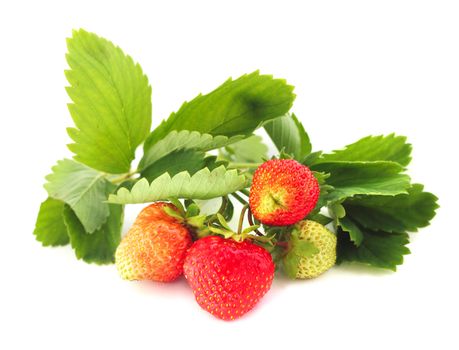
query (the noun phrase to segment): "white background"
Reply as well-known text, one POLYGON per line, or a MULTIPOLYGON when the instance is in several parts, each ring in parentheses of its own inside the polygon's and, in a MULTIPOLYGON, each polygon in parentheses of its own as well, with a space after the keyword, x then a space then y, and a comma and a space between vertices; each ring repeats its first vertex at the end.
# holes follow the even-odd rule
MULTIPOLYGON (((458 349, 458 311, 457 152, 458 129, 453 123, 459 114, 459 13, 456 1, 277 1, 184 2, 80 1, 1 1, 0 6, 0 133, 1 151, 0 349, 124 349, 213 348, 389 349, 412 348, 458 349), (410 175, 440 197, 441 208, 431 226, 414 235, 405 264, 395 273, 350 266, 337 267, 316 280, 292 282, 279 278, 256 309, 237 322, 225 323, 200 310, 184 280, 171 284, 122 282, 113 266, 92 266, 76 260, 70 248, 42 248, 32 235, 39 203, 46 198, 42 180, 56 160, 70 155, 65 146, 69 141, 64 128, 73 124, 66 107, 65 78, 65 38, 71 35, 71 29, 81 27, 110 39, 141 63, 153 86, 154 125, 199 92, 208 92, 231 76, 235 77, 256 69, 286 79, 297 88, 294 109, 309 133, 315 150, 338 148, 368 134, 396 133, 408 136, 414 147, 410 175)), ((140 208, 129 207, 125 231, 140 208)))

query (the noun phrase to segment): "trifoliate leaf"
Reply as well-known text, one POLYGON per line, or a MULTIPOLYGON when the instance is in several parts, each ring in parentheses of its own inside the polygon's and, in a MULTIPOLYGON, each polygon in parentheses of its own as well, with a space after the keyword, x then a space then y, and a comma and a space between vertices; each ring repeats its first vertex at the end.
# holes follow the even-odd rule
POLYGON ((64 209, 64 218, 70 239, 70 243, 74 250, 77 258, 89 263, 106 264, 114 262, 114 255, 121 239, 121 232, 123 221, 123 206, 117 205, 109 205, 110 214, 106 223, 98 230, 91 234, 87 234, 83 226, 74 212, 67 204, 64 209))
POLYGON ((345 261, 357 262, 377 267, 388 269, 395 271, 397 265, 403 264, 403 255, 411 253, 406 246, 409 242, 407 233, 394 233, 380 232, 368 230, 361 230, 363 234, 363 240, 358 248, 350 239, 347 233, 340 231, 338 232, 337 263, 339 264, 345 261))
POLYGON ((51 198, 49 198, 41 204, 35 227, 34 234, 37 240, 41 242, 45 246, 57 246, 69 244, 69 239, 63 217, 64 202, 51 198))
POLYGON ((241 175, 235 170, 227 170, 223 165, 211 171, 207 168, 202 169, 192 176, 187 172, 182 172, 172 177, 167 173, 164 174, 152 181, 150 185, 145 178, 138 181, 130 191, 124 188, 119 189, 116 194, 110 195, 109 202, 121 204, 154 202, 160 200, 165 200, 172 197, 178 198, 199 199, 209 199, 226 195, 244 188, 246 184, 245 176, 241 175))
POLYGON ((333 162, 322 163, 312 166, 313 170, 330 173, 330 177, 326 180, 327 184, 333 186, 334 190, 327 194, 327 202, 339 201, 357 195, 385 195, 392 196, 406 192, 410 185, 410 178, 404 174, 399 173, 404 170, 401 165, 395 162, 386 161, 366 162, 357 162, 335 161, 333 162))
POLYGON ((245 136, 237 136, 229 137, 221 135, 213 136, 209 134, 202 134, 196 131, 183 130, 179 131, 173 130, 156 143, 151 145, 147 150, 146 146, 144 150, 144 155, 139 164, 139 170, 144 172, 156 162, 172 153, 176 153, 179 151, 194 150, 204 152, 223 147, 232 143, 242 140, 245 136))
POLYGON ((257 72, 242 76, 235 80, 230 79, 213 91, 205 95, 200 95, 191 101, 184 103, 178 111, 173 114, 151 133, 145 143, 144 149, 147 150, 173 130, 189 130, 216 135, 232 136, 239 135, 248 135, 267 121, 286 114, 291 107, 294 99, 293 87, 287 84, 285 80, 275 79, 268 75, 261 75, 257 72))
POLYGON ((92 233, 104 224, 109 214, 109 206, 105 202, 109 193, 115 189, 114 185, 107 181, 103 174, 84 165, 68 159, 60 160, 52 169, 54 172, 46 177, 47 182, 44 186, 50 197, 60 200, 70 205, 88 233, 92 233))
POLYGON ((356 246, 360 245, 364 237, 362 232, 358 226, 348 217, 347 216, 338 219, 338 224, 340 228, 341 226, 342 231, 347 232, 349 235, 350 239, 356 246))
POLYGON ((283 150, 285 153, 292 154, 296 160, 301 161, 311 152, 311 145, 309 137, 301 123, 294 114, 289 114, 279 118, 277 118, 264 125, 264 128, 279 151, 283 150))
POLYGON ((297 275, 299 267, 300 261, 303 258, 307 258, 319 252, 318 248, 314 244, 307 240, 302 240, 298 238, 298 232, 295 230, 293 230, 290 238, 289 245, 289 250, 283 261, 284 270, 289 278, 295 279, 297 275))
POLYGON ((356 198, 350 199, 344 203, 347 212, 350 217, 364 227, 374 230, 381 230, 389 232, 396 232, 417 231, 418 228, 424 227, 429 225, 430 221, 435 215, 435 211, 438 207, 436 196, 428 192, 423 191, 423 185, 415 184, 409 189, 407 194, 401 194, 393 197, 379 196, 360 196, 356 198))
POLYGON ((348 145, 342 150, 336 150, 329 154, 324 154, 317 162, 344 161, 391 161, 396 162, 403 166, 406 166, 410 163, 412 146, 406 142, 406 137, 402 136, 396 136, 394 133, 386 136, 368 136, 352 144, 348 145))
POLYGON ((258 163, 262 162, 268 158, 268 148, 263 142, 262 138, 257 135, 252 135, 252 136, 232 144, 226 147, 220 151, 220 157, 229 161, 236 162, 245 162, 258 163))
POLYGON ((120 48, 108 41, 84 30, 73 31, 73 37, 67 40, 68 51, 67 58, 70 70, 66 71, 66 77, 71 86, 66 89, 73 103, 69 105, 69 110, 77 128, 71 128, 67 131, 75 143, 69 145, 69 149, 75 153, 75 159, 93 168, 110 173, 124 173, 129 171, 131 162, 134 158, 137 146, 143 142, 149 133, 151 125, 151 88, 140 66, 133 61, 131 57, 125 55, 120 48))

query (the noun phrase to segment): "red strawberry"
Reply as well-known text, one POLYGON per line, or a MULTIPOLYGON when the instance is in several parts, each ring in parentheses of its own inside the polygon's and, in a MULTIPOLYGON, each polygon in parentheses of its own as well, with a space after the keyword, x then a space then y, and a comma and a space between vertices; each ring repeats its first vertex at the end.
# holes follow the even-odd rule
POLYGON ((168 203, 158 202, 144 208, 118 247, 115 256, 116 265, 122 278, 130 280, 151 280, 165 282, 171 281, 179 277, 183 272, 183 264, 187 250, 192 243, 191 235, 186 227, 182 225, 174 218, 168 215, 164 211, 164 207, 167 206, 177 211, 176 207, 168 203))
POLYGON ((292 159, 273 159, 262 164, 254 173, 250 193, 250 208, 253 214, 258 220, 264 224, 275 226, 284 226, 294 224, 307 216, 314 208, 318 200, 320 192, 318 183, 312 172, 305 166, 292 159))
POLYGON ((270 288, 274 275, 274 264, 270 254, 263 248, 247 241, 238 242, 232 239, 226 239, 216 236, 208 236, 195 242, 189 250, 184 263, 184 274, 195 295, 196 300, 202 308, 218 318, 225 320, 232 320, 240 317, 252 309, 270 288))

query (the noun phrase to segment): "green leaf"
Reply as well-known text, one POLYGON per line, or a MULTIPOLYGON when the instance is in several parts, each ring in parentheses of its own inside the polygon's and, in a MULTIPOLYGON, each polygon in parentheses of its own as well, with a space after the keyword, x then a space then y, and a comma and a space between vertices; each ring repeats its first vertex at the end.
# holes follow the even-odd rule
POLYGON ((235 80, 230 79, 213 91, 205 95, 200 95, 191 101, 184 103, 178 111, 174 113, 150 134, 143 149, 147 150, 173 130, 190 130, 213 135, 222 135, 230 137, 237 135, 248 135, 267 121, 286 114, 291 107, 294 100, 293 87, 287 84, 285 80, 275 79, 268 75, 261 75, 257 72, 242 76, 235 80))
POLYGON ((329 217, 319 213, 315 214, 312 214, 308 215, 307 219, 310 220, 317 222, 324 226, 326 226, 327 225, 333 221, 333 219, 329 217))
POLYGON ((120 48, 108 41, 84 30, 73 31, 73 37, 67 40, 68 53, 67 59, 70 69, 66 71, 66 76, 70 86, 66 89, 73 103, 69 105, 69 110, 74 121, 76 128, 69 128, 68 133, 75 143, 69 145, 69 149, 75 153, 75 159, 93 168, 110 173, 123 173, 129 171, 131 162, 134 158, 136 149, 148 136, 151 125, 151 88, 140 66, 133 61, 131 57, 125 55, 120 48))
POLYGON ((53 173, 47 176, 47 182, 44 186, 50 197, 60 200, 70 205, 88 233, 92 233, 104 224, 109 214, 109 206, 105 202, 109 193, 115 189, 114 185, 107 181, 103 174, 84 165, 68 159, 60 160, 52 169, 53 173))
POLYGON ((342 161, 391 161, 396 162, 403 166, 407 166, 411 160, 411 154, 412 146, 406 142, 406 137, 402 136, 396 136, 394 133, 386 136, 368 136, 352 144, 348 145, 342 150, 337 150, 330 154, 323 154, 319 162, 342 161))
POLYGON ((238 141, 244 138, 242 135, 230 137, 220 135, 214 136, 207 134, 202 134, 196 131, 183 130, 179 131, 173 130, 156 143, 151 145, 147 150, 145 145, 144 155, 139 164, 139 170, 143 171, 154 164, 156 162, 172 153, 176 153, 180 151, 192 150, 204 152, 223 147, 230 144, 238 141))
POLYGON ((236 162, 243 162, 258 163, 262 162, 268 158, 268 148, 263 142, 262 138, 256 135, 252 135, 252 136, 232 144, 226 147, 220 151, 220 157, 229 161, 236 162))
POLYGON ((314 244, 307 240, 302 240, 298 238, 298 232, 295 230, 293 230, 290 239, 289 246, 289 250, 283 261, 284 270, 289 278, 295 279, 297 275, 300 262, 302 258, 307 258, 319 252, 318 248, 314 246, 314 244))
POLYGON ((362 226, 374 230, 381 230, 389 232, 396 232, 417 231, 418 228, 428 226, 431 220, 435 215, 435 211, 439 207, 437 203, 438 198, 431 193, 423 191, 423 185, 415 184, 409 189, 407 194, 401 194, 393 197, 377 196, 360 196, 349 200, 344 203, 347 213, 362 226))
POLYGON ((292 154, 296 160, 301 161, 311 152, 311 145, 309 137, 301 123, 294 114, 289 114, 279 118, 275 119, 264 125, 264 128, 279 151, 283 151, 289 154, 292 154))
POLYGON ((339 264, 345 261, 357 262, 376 267, 388 269, 396 271, 396 266, 403 264, 403 255, 411 253, 406 246, 409 242, 407 233, 394 233, 380 232, 368 230, 362 230, 363 235, 363 239, 361 243, 358 247, 350 240, 348 234, 341 231, 338 234, 337 259, 337 263, 339 264))
POLYGON ((330 173, 330 177, 326 180, 328 185, 334 186, 334 190, 327 194, 327 202, 339 201, 357 195, 377 195, 392 196, 406 192, 410 185, 410 180, 409 176, 400 173, 404 168, 398 163, 387 161, 365 162, 357 162, 333 161, 335 162, 322 163, 312 166, 313 170, 330 173))
POLYGON ((113 205, 109 205, 110 214, 107 221, 102 227, 92 234, 88 234, 72 209, 66 205, 64 209, 64 219, 70 239, 70 243, 74 250, 77 258, 89 263, 106 264, 114 262, 114 255, 121 239, 121 232, 123 221, 123 206, 113 205))
POLYGON ((362 242, 364 236, 362 232, 358 226, 348 217, 343 217, 339 219, 338 220, 338 225, 341 227, 342 231, 347 232, 349 235, 351 241, 357 246, 359 246, 362 242))
POLYGON ((167 173, 164 174, 152 181, 150 185, 145 178, 138 181, 130 191, 124 188, 119 189, 116 194, 109 195, 109 202, 121 204, 136 203, 144 203, 167 199, 173 197, 178 198, 201 199, 209 199, 226 195, 244 188, 246 184, 245 176, 241 175, 235 170, 227 170, 223 165, 211 171, 207 168, 202 169, 192 176, 187 172, 182 172, 172 177, 167 173))
POLYGON ((142 171, 140 176, 145 178, 149 181, 152 181, 166 172, 171 176, 173 176, 181 172, 186 171, 192 175, 203 168, 206 167, 207 161, 204 153, 189 149, 190 150, 181 150, 171 153, 160 159, 142 171))
POLYGON ((45 246, 57 246, 69 244, 69 239, 63 218, 64 202, 54 199, 48 198, 41 204, 35 227, 34 234, 37 240, 41 242, 45 246))

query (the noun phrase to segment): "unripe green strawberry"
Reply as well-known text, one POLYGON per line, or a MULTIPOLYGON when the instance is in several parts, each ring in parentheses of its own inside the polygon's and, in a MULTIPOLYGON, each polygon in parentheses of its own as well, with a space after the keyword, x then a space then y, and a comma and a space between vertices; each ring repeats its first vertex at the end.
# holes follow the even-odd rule
POLYGON ((314 208, 318 200, 320 191, 318 182, 309 168, 292 159, 273 159, 262 164, 255 172, 253 176, 250 192, 250 207, 253 214, 258 220, 264 224, 274 226, 285 226, 293 224, 306 217, 314 208))
POLYGON ((183 264, 187 250, 190 246, 192 242, 191 236, 187 228, 178 222, 178 220, 168 215, 164 211, 164 207, 168 207, 177 210, 177 208, 170 203, 157 202, 143 209, 126 235, 122 240, 116 251, 115 258, 117 268, 122 278, 129 280, 151 280, 163 282, 167 282, 177 279, 183 272, 183 264))
MULTIPOLYGON (((294 256, 296 266, 294 266, 295 276, 291 276, 301 279, 308 279, 316 277, 320 275, 332 267, 336 261, 336 251, 337 239, 335 235, 324 226, 314 221, 308 220, 304 220, 297 223, 294 227, 294 240, 292 249, 297 249, 295 245, 299 246, 301 243, 306 242, 312 243, 315 252, 306 256, 298 258, 299 254, 301 257, 301 251, 294 256)), ((287 265, 287 259, 291 259, 293 254, 288 254, 284 259, 284 264, 287 265)))
POLYGON ((195 242, 188 251, 184 266, 184 274, 195 295, 196 300, 201 307, 216 317, 225 320, 233 320, 240 317, 252 309, 271 287, 275 268, 270 253, 265 249, 246 240, 238 242, 233 239, 226 239, 216 236, 208 236, 195 242))

